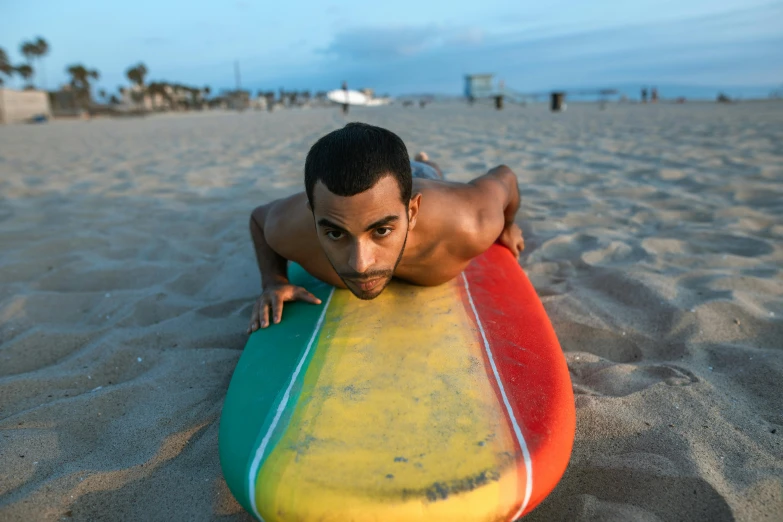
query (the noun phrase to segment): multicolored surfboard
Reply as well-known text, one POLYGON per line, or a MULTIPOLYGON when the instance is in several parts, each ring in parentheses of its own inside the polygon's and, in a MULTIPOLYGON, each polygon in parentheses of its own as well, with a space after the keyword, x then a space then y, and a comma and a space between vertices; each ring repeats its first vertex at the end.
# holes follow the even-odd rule
POLYGON ((225 400, 219 434, 220 459, 227 484, 238 501, 256 518, 267 521, 511 521, 534 509, 556 485, 568 464, 575 432, 575 409, 568 369, 551 324, 529 280, 507 248, 496 245, 472 262, 461 276, 441 286, 425 288, 392 282, 380 297, 368 302, 314 280, 296 265, 290 268, 290 280, 311 290, 324 304, 287 303, 282 323, 253 333, 236 367, 225 400))

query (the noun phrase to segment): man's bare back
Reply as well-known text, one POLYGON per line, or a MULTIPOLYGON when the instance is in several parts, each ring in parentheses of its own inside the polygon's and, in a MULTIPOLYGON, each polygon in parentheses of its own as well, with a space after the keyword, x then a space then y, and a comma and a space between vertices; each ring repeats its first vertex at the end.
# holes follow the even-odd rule
POLYGON ((345 128, 324 137, 311 149, 305 170, 307 191, 256 208, 251 215, 250 226, 262 279, 263 293, 255 305, 248 332, 268 326, 270 311, 274 323, 280 322, 283 302, 294 300, 320 302, 305 289, 288 284, 286 268, 288 260, 297 262, 313 276, 332 285, 350 289, 358 298, 371 299, 379 295, 392 276, 413 284, 429 286, 441 284, 460 274, 470 261, 499 240, 517 256, 524 247, 521 231, 513 222, 520 202, 516 176, 507 166, 499 166, 467 184, 427 179, 411 179, 409 165, 406 173, 399 156, 408 154, 399 138, 388 131, 360 124, 350 124, 345 128), (362 150, 337 148, 347 137, 333 145, 327 139, 342 131, 361 143, 366 133, 375 140, 389 139, 388 154, 378 154, 377 166, 364 158, 362 150), (355 181, 346 177, 354 174, 361 177, 358 192, 355 181), (370 174, 360 170, 368 162, 370 174))

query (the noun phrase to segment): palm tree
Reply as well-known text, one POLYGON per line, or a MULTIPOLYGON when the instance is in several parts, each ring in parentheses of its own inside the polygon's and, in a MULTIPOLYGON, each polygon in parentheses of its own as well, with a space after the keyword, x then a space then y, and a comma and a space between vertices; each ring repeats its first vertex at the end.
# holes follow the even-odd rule
POLYGON ((76 64, 68 67, 66 70, 71 76, 71 80, 70 84, 75 93, 77 100, 84 109, 88 107, 91 99, 90 80, 99 78, 99 74, 97 70, 87 68, 80 64, 76 64))
POLYGON ((126 76, 131 82, 139 87, 140 93, 132 93, 132 97, 137 103, 143 100, 144 94, 144 78, 148 71, 145 65, 141 62, 135 66, 131 67, 126 70, 126 76))
POLYGON ((28 63, 35 57, 36 51, 35 42, 23 42, 20 47, 20 53, 24 56, 28 63))
MULTIPOLYGON (((44 39, 39 36, 33 41, 27 42, 23 42, 20 47, 20 51, 26 60, 28 69, 27 68, 23 69, 28 76, 22 76, 27 80, 32 77, 34 77, 35 71, 33 67, 33 62, 36 58, 39 60, 49 52, 49 45, 44 39)), ((33 88, 33 82, 28 82, 25 88, 29 89, 33 88)))
MULTIPOLYGON (((24 57, 27 63, 25 64, 29 67, 29 71, 28 75, 24 76, 19 69, 20 66, 17 67, 17 71, 21 74, 26 81, 31 77, 34 72, 32 68, 32 60, 36 55, 37 49, 34 42, 23 42, 20 46, 20 52, 24 57)), ((31 88, 32 86, 30 82, 27 82, 26 88, 31 88)), ((28 70, 25 69, 26 73, 28 70)))
MULTIPOLYGON (((7 76, 10 79, 16 71, 14 67, 9 63, 6 51, 0 47, 0 74, 7 76)), ((4 82, 1 75, 0 77, 0 84, 1 86, 4 82)))
POLYGON ((143 63, 140 63, 135 66, 130 68, 126 71, 126 75, 131 82, 141 87, 144 85, 144 78, 148 71, 146 67, 143 63))
POLYGON ((46 88, 45 70, 43 67, 42 60, 45 55, 47 55, 50 49, 49 45, 44 39, 39 36, 36 40, 34 44, 35 50, 35 55, 39 62, 39 66, 43 77, 42 82, 44 89, 46 88))
POLYGON ((16 67, 16 72, 24 79, 25 83, 24 89, 27 90, 33 89, 33 84, 28 80, 33 76, 34 72, 33 68, 28 64, 23 64, 16 67))

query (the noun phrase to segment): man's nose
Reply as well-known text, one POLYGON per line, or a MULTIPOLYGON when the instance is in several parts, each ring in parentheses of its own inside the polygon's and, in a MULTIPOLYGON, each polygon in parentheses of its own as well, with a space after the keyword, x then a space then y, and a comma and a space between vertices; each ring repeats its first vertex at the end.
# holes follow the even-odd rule
POLYGON ((355 272, 363 274, 373 265, 374 261, 373 246, 367 242, 361 241, 356 241, 353 246, 350 258, 349 259, 349 265, 355 272))

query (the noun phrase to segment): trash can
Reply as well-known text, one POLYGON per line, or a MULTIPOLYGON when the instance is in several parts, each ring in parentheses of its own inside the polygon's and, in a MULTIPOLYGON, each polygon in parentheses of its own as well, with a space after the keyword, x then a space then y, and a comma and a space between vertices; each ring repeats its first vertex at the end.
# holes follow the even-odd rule
POLYGON ((551 92, 551 112, 559 112, 564 110, 565 106, 564 102, 565 98, 565 92, 551 92))

